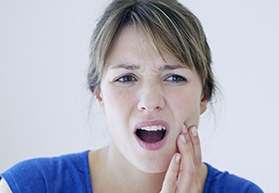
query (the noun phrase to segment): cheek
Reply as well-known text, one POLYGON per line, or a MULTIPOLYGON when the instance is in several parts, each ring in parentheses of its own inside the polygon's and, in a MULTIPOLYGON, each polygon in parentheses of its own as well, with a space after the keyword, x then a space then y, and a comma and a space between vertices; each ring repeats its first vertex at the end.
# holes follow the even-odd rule
POLYGON ((129 121, 133 107, 135 102, 133 93, 128 90, 116 88, 114 87, 107 87, 107 88, 103 90, 104 110, 104 112, 108 126, 109 131, 112 137, 112 140, 117 141, 120 139, 126 138, 130 133, 126 131, 129 127, 129 121))
POLYGON ((128 90, 130 89, 125 89, 121 88, 121 89, 113 87, 109 87, 104 90, 103 91, 104 100, 105 114, 115 116, 119 116, 123 115, 125 116, 128 112, 129 114, 129 109, 131 109, 134 102, 135 94, 135 92, 128 90))
POLYGON ((198 124, 199 117, 200 111, 200 97, 198 93, 192 92, 184 92, 186 93, 182 93, 175 95, 169 96, 169 98, 167 99, 173 115, 178 123, 182 123, 186 121, 187 125, 192 124, 198 124))

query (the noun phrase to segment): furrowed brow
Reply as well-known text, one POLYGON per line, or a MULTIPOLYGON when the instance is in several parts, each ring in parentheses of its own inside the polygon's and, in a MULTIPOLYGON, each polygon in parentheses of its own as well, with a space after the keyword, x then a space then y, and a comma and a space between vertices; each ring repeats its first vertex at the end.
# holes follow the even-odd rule
MULTIPOLYGON (((121 64, 114 66, 109 69, 116 69, 123 68, 127 70, 139 70, 140 68, 140 66, 139 65, 131 64, 121 64)), ((180 65, 169 65, 167 64, 159 68, 159 71, 173 70, 180 69, 189 69, 189 67, 180 65)))
POLYGON ((183 68, 181 69, 190 69, 186 66, 178 65, 164 65, 164 66, 159 68, 159 71, 172 70, 179 69, 183 68))
POLYGON ((127 70, 137 70, 141 68, 137 65, 133 64, 120 64, 115 66, 114 66, 110 69, 114 69, 123 68, 127 70))

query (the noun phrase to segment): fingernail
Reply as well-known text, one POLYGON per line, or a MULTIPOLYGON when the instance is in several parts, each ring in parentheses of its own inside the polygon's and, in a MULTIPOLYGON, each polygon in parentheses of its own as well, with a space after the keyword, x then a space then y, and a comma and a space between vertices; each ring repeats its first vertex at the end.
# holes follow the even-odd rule
POLYGON ((186 133, 187 131, 186 126, 184 124, 182 128, 182 133, 186 133))
POLYGON ((192 127, 194 128, 191 128, 191 132, 194 137, 198 136, 197 128, 196 127, 192 127))
POLYGON ((186 143, 186 140, 183 134, 180 135, 180 140, 184 143, 186 143))
POLYGON ((175 163, 179 163, 181 158, 181 155, 179 153, 176 157, 175 161, 177 162, 175 163))

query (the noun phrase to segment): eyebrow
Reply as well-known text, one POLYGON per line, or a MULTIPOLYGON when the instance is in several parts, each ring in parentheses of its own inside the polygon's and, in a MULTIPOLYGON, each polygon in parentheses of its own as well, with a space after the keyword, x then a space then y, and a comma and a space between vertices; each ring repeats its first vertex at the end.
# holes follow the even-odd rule
POLYGON ((137 70, 141 68, 137 65, 133 64, 131 64, 127 65, 129 64, 120 64, 112 67, 111 68, 111 69, 115 69, 122 68, 129 70, 137 70))
POLYGON ((164 66, 159 68, 159 71, 172 70, 179 69, 183 68, 181 69, 188 69, 188 67, 186 66, 178 65, 180 64, 174 65, 169 65, 168 64, 164 65, 164 66))
MULTIPOLYGON (((121 64, 114 66, 110 69, 114 69, 123 68, 127 70, 138 70, 140 69, 139 65, 131 64, 121 64)), ((189 69, 189 67, 188 66, 184 66, 177 64, 179 65, 169 65, 168 64, 164 65, 165 66, 159 68, 159 71, 172 70, 184 68, 182 69, 189 69)))

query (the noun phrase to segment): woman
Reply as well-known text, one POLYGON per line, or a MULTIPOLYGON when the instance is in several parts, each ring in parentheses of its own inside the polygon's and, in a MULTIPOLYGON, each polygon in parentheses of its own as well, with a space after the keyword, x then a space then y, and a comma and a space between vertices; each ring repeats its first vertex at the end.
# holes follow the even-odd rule
POLYGON ((199 116, 204 112, 214 93, 215 87, 214 77, 211 68, 211 57, 210 50, 200 22, 190 11, 175 0, 115 0, 108 7, 98 23, 93 35, 91 46, 91 62, 88 75, 89 86, 100 108, 105 114, 111 136, 111 142, 107 147, 97 150, 51 158, 42 158, 21 162, 1 175, 0 193, 5 192, 124 192, 164 193, 181 192, 185 193, 246 192, 257 193, 262 191, 253 183, 226 172, 221 172, 206 163, 202 163, 201 148, 197 130, 199 123, 199 116))

